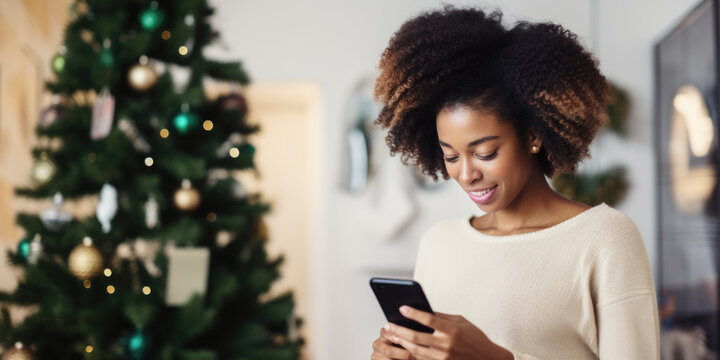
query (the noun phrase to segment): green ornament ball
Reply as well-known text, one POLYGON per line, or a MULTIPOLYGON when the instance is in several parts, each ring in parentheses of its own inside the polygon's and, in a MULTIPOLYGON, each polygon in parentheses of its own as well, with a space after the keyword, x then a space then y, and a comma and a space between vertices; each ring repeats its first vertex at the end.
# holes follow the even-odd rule
POLYGON ((247 154, 254 154, 255 150, 254 146, 249 143, 244 143, 240 145, 238 150, 242 153, 247 154))
POLYGON ((143 29, 147 31, 153 31, 157 29, 162 23, 164 19, 164 13, 160 10, 156 8, 150 8, 142 11, 139 15, 139 21, 143 29))
POLYGON ((183 134, 187 134, 197 126, 199 122, 198 116, 194 113, 189 111, 182 111, 176 115, 173 119, 173 124, 175 128, 179 133, 183 134))
POLYGON ((149 347, 149 341, 148 337, 142 329, 139 329, 134 332, 130 333, 126 335, 122 338, 122 344, 125 358, 131 360, 140 360, 144 359, 147 354, 149 347))
POLYGON ((27 260, 30 253, 30 251, 32 240, 27 238, 24 238, 18 243, 17 254, 21 256, 23 259, 27 260))
POLYGON ((110 48, 103 48, 100 52, 99 59, 101 63, 102 64, 106 66, 111 66, 113 65, 115 61, 114 56, 110 48))
POLYGON ((57 73, 61 73, 63 70, 66 64, 66 60, 64 55, 58 53, 52 58, 51 62, 51 66, 53 70, 57 73))

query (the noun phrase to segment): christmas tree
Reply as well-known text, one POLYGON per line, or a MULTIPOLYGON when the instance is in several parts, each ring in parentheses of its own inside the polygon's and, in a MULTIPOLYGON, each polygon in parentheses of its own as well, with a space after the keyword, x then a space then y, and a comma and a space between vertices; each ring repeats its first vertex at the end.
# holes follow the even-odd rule
POLYGON ((57 100, 42 113, 36 129, 39 144, 33 150, 32 186, 15 190, 19 196, 37 199, 53 199, 53 206, 38 214, 20 213, 16 219, 27 235, 7 258, 21 273, 16 290, 0 294, 0 342, 5 350, 2 359, 297 359, 303 340, 296 335, 300 320, 294 317, 292 292, 272 297, 267 292, 278 276, 282 257, 271 259, 266 252, 267 230, 262 219, 270 209, 258 193, 250 193, 231 175, 237 171, 254 171, 254 149, 247 138, 259 128, 246 122, 247 104, 239 91, 210 100, 202 84, 210 80, 244 85, 250 82, 240 62, 213 61, 204 57, 203 48, 219 37, 208 21, 213 12, 205 0, 152 1, 146 0, 86 0, 73 3, 62 46, 50 64, 55 76, 45 86, 57 100), (98 198, 95 215, 75 218, 63 208, 64 201, 98 198), (27 316, 11 318, 10 307, 20 309, 27 316))

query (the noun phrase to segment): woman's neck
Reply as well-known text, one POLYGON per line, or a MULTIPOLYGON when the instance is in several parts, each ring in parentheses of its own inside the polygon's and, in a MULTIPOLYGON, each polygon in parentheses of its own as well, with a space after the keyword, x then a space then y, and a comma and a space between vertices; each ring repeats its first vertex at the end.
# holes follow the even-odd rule
POLYGON ((552 226, 576 215, 588 208, 589 206, 566 199, 554 191, 550 186, 542 173, 539 173, 530 180, 527 185, 518 195, 513 202, 503 209, 493 213, 489 213, 482 217, 482 221, 478 222, 476 228, 481 231, 499 234, 511 234, 535 231, 552 226))

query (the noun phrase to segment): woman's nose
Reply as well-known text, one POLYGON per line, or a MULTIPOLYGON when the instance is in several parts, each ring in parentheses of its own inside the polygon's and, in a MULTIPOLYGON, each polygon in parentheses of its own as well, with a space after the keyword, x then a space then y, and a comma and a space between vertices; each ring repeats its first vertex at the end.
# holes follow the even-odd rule
POLYGON ((458 179, 461 184, 471 185, 473 183, 477 180, 482 178, 482 172, 475 167, 471 159, 461 159, 460 170, 459 178, 458 179))

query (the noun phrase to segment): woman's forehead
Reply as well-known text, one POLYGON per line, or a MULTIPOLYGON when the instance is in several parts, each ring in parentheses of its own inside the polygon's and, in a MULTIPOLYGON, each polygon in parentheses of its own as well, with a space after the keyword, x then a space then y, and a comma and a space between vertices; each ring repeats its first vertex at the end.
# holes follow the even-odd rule
POLYGON ((504 133, 514 131, 514 127, 511 121, 505 121, 497 114, 493 112, 483 111, 479 111, 468 108, 457 108, 439 111, 436 121, 437 130, 439 135, 444 134, 451 136, 455 136, 470 135, 475 136, 482 134, 487 136, 494 135, 500 135, 504 133))

